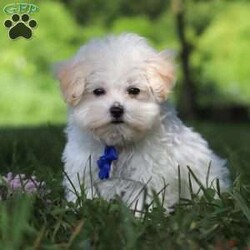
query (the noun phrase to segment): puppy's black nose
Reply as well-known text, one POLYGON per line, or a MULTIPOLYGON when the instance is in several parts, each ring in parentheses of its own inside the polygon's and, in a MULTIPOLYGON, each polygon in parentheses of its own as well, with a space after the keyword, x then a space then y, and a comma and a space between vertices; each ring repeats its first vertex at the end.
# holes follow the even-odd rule
POLYGON ((113 118, 117 118, 115 119, 121 118, 124 112, 124 109, 122 105, 118 104, 118 105, 116 104, 114 105, 110 108, 110 112, 113 118))

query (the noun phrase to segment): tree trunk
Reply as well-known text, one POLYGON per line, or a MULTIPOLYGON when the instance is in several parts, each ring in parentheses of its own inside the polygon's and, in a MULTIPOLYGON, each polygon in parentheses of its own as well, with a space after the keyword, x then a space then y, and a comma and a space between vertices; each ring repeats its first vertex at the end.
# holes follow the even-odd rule
POLYGON ((197 109, 196 100, 196 90, 194 82, 192 79, 192 74, 190 65, 190 61, 191 47, 187 39, 186 34, 185 10, 184 7, 184 0, 172 0, 173 13, 174 13, 177 32, 178 37, 180 45, 180 55, 182 74, 182 87, 178 102, 180 106, 182 115, 187 118, 193 119, 196 118, 196 107, 197 109))

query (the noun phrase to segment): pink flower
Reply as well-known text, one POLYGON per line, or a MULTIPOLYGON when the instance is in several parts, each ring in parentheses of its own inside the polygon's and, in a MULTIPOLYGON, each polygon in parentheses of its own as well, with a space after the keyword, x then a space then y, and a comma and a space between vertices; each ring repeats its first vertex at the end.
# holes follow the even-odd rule
POLYGON ((43 182, 37 181, 36 177, 34 176, 27 178, 25 174, 14 175, 12 172, 8 172, 6 176, 3 176, 3 179, 9 188, 11 192, 20 191, 22 191, 28 193, 35 193, 39 191, 40 190, 45 188, 45 183, 43 182))

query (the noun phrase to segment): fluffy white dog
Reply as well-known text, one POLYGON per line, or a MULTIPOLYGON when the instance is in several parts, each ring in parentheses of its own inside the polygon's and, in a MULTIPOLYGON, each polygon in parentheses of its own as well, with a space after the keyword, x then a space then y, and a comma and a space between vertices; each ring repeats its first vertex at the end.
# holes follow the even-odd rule
POLYGON ((82 46, 76 55, 71 59, 59 65, 57 73, 63 95, 69 106, 68 125, 66 132, 68 139, 63 155, 67 176, 64 180, 68 200, 75 201, 80 190, 80 186, 83 182, 85 190, 88 197, 100 195, 109 200, 118 194, 129 206, 139 201, 140 207, 142 203, 142 191, 146 186, 149 191, 147 197, 152 197, 152 190, 163 195, 164 205, 166 209, 178 202, 179 197, 190 198, 190 178, 192 182, 192 191, 197 193, 200 187, 194 179, 193 173, 205 187, 213 185, 216 179, 220 179, 220 187, 223 192, 229 185, 228 171, 225 165, 225 161, 216 156, 209 148, 207 143, 200 135, 184 125, 176 115, 175 111, 166 101, 175 80, 174 66, 167 51, 158 52, 149 46, 145 39, 134 34, 123 34, 119 36, 109 36, 103 39, 92 40, 86 45, 82 46), (191 174, 187 166, 192 169, 191 174))

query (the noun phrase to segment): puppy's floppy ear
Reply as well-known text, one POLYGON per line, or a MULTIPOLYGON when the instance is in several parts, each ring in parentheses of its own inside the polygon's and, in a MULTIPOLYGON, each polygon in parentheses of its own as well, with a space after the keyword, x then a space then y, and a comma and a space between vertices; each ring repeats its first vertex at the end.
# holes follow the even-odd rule
POLYGON ((169 92, 170 93, 175 81, 175 66, 173 60, 174 62, 174 52, 169 50, 167 50, 160 52, 155 58, 151 58, 148 62, 148 71, 147 69, 148 74, 149 82, 157 101, 162 102, 166 100, 168 96, 169 92))
POLYGON ((55 66, 55 70, 56 76, 60 82, 60 87, 65 100, 69 105, 74 106, 78 104, 81 98, 84 91, 84 75, 83 70, 84 72, 84 66, 80 63, 78 63, 73 60, 63 62, 59 63, 55 66))

